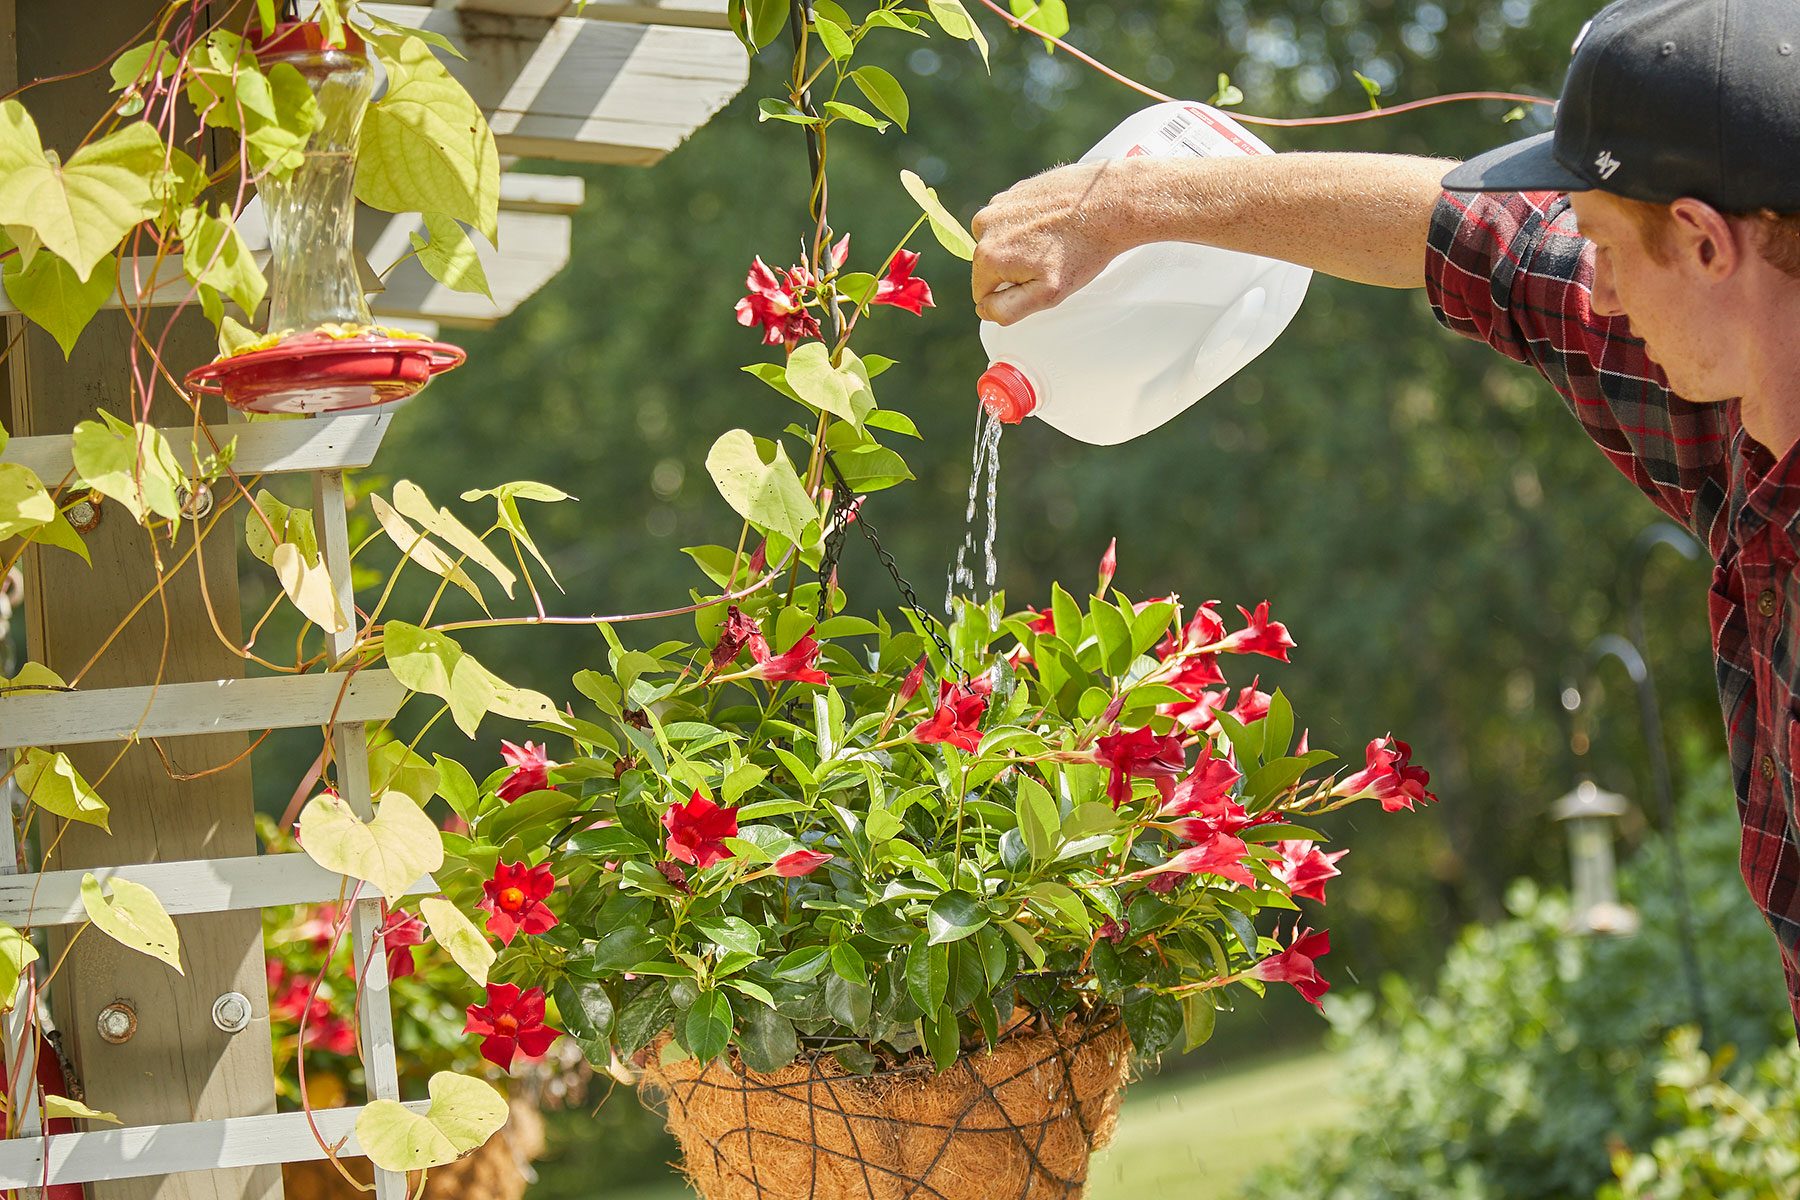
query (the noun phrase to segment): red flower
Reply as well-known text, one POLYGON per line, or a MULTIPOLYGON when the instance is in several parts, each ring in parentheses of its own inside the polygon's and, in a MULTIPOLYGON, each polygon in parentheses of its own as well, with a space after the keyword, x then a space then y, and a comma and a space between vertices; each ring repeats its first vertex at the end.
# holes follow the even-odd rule
POLYGON ((1315 961, 1329 952, 1328 931, 1301 931, 1296 926, 1295 937, 1287 948, 1255 964, 1250 973, 1257 979, 1267 982, 1287 982, 1293 984, 1305 999, 1316 1006, 1320 1004, 1319 998, 1329 989, 1329 984, 1316 972, 1315 961))
POLYGON ((1327 880, 1341 874, 1334 864, 1349 851, 1344 850, 1328 853, 1319 850, 1311 840, 1285 840, 1276 843, 1282 860, 1272 865, 1274 875, 1289 886, 1290 894, 1295 899, 1310 899, 1326 903, 1324 887, 1327 880))
POLYGON ((336 940, 345 915, 344 907, 335 903, 317 905, 310 909, 306 918, 296 930, 296 937, 310 941, 315 949, 323 951, 336 940))
POLYGON ((805 876, 831 860, 832 855, 821 852, 803 849, 797 849, 781 856, 776 860, 775 869, 778 875, 788 878, 805 876))
POLYGON ((1099 561, 1096 596, 1104 596, 1117 571, 1116 537, 1109 541, 1109 545, 1099 561))
POLYGON ((1225 689, 1213 691, 1203 691, 1193 701, 1161 705, 1158 709, 1159 714, 1173 717, 1182 728, 1205 732, 1212 730, 1216 725, 1216 713, 1224 707, 1229 694, 1225 689))
POLYGON ((1033 614, 1035 619, 1029 622, 1029 628, 1033 633, 1053 635, 1057 632, 1053 610, 1040 612, 1033 607, 1027 605, 1027 612, 1033 614))
POLYGON ((306 1044, 330 1054, 345 1056, 357 1052, 357 1036, 355 1026, 341 1017, 330 1016, 323 1020, 315 1022, 309 1021, 306 1044))
MULTIPOLYGON (((297 1023, 306 1012, 311 1001, 314 979, 309 975, 299 974, 288 977, 287 987, 271 1000, 271 1013, 297 1023)), ((326 1016, 330 1013, 327 1005, 323 1011, 326 1016)))
POLYGON ((547 759, 547 748, 528 741, 522 747, 503 740, 501 744, 501 757, 515 768, 500 785, 496 793, 500 800, 509 803, 532 791, 549 789, 554 790, 547 780, 547 769, 558 765, 547 759))
POLYGON ((1116 809, 1132 798, 1131 780, 1135 778, 1152 778, 1166 797, 1171 790, 1171 781, 1185 771, 1186 763, 1181 738, 1174 734, 1158 737, 1148 726, 1137 730, 1100 737, 1095 752, 1095 761, 1112 768, 1106 792, 1116 809))
POLYGON ((481 1056, 504 1070, 510 1070, 515 1054, 522 1053, 529 1058, 537 1058, 545 1053, 561 1032, 544 1024, 545 998, 543 989, 535 987, 521 992, 517 985, 488 983, 487 988, 487 1005, 468 1005, 465 1032, 482 1036, 481 1056))
POLYGON ((886 275, 879 281, 872 303, 878 305, 889 305, 901 308, 920 316, 924 307, 934 306, 934 301, 928 284, 924 280, 913 277, 912 272, 920 256, 917 252, 900 250, 895 255, 886 275))
POLYGON ((508 946, 520 931, 528 935, 541 934, 558 924, 558 918, 542 903, 554 890, 556 879, 549 865, 531 867, 523 862, 509 864, 498 861, 493 877, 483 883, 484 898, 477 906, 489 913, 486 929, 508 946))
POLYGON ((966 683, 960 680, 954 682, 940 681, 938 705, 934 715, 913 730, 912 739, 921 743, 946 743, 965 751, 975 751, 982 737, 979 726, 988 705, 992 685, 990 680, 984 675, 966 683))
POLYGON ((1285 662, 1289 661, 1288 651, 1296 645, 1283 624, 1269 621, 1269 602, 1265 600, 1259 604, 1254 613, 1239 606, 1238 610, 1247 622, 1247 626, 1225 638, 1226 649, 1238 653, 1259 653, 1285 662))
POLYGON ((905 677, 897 695, 897 707, 904 707, 920 689, 928 660, 922 656, 905 677))
POLYGON ((719 639, 714 645, 710 661, 713 669, 717 670, 735 661, 746 645, 761 638, 760 627, 755 619, 747 616, 734 604, 728 607, 726 619, 721 628, 719 639))
POLYGON ((673 804, 664 814, 663 823, 668 831, 664 850, 673 858, 702 869, 734 856, 732 851, 724 845, 723 839, 738 835, 737 807, 721 808, 705 797, 696 789, 687 804, 673 804))
POLYGON ((1172 632, 1158 647, 1159 658, 1165 659, 1180 651, 1190 651, 1209 646, 1215 646, 1225 638, 1225 625, 1214 609, 1220 602, 1216 600, 1210 600, 1200 605, 1193 616, 1184 627, 1178 639, 1172 632))
POLYGON ((1427 789, 1429 774, 1426 769, 1410 764, 1411 747, 1408 743, 1385 736, 1373 740, 1366 746, 1366 768, 1348 777, 1332 791, 1335 796, 1374 796, 1385 811, 1411 810, 1417 802, 1435 802, 1438 798, 1427 789))
POLYGON ((1255 881, 1243 863, 1248 854, 1247 844, 1239 838, 1219 832, 1203 843, 1185 848, 1168 861, 1152 870, 1161 873, 1173 872, 1187 875, 1210 874, 1248 886, 1253 886, 1255 881))
POLYGON ((418 916, 400 909, 392 909, 378 930, 383 940, 389 982, 415 974, 416 965, 411 948, 424 943, 426 932, 425 926, 418 916))
POLYGON ((1243 775, 1229 760, 1207 756, 1201 759, 1192 773, 1175 785, 1159 816, 1188 818, 1177 823, 1177 833, 1186 840, 1201 842, 1217 833, 1231 834, 1262 821, 1249 817, 1243 807, 1229 798, 1229 791, 1243 775))
POLYGON ((851 235, 846 233, 838 242, 826 250, 824 266, 827 271, 834 272, 841 269, 848 257, 851 235))
POLYGON ((764 344, 775 345, 795 342, 807 337, 819 337, 821 332, 817 321, 801 302, 799 294, 812 280, 810 273, 798 267, 783 271, 779 278, 758 256, 749 270, 746 280, 747 295, 736 304, 737 322, 744 326, 762 325, 764 344))
POLYGON ((1226 678, 1218 667, 1216 654, 1206 653, 1191 656, 1181 661, 1174 674, 1168 681, 1169 685, 1195 701, 1200 700, 1208 688, 1226 683, 1226 678))
POLYGON ((765 639, 758 633, 749 643, 755 665, 750 672, 754 676, 771 682, 785 680, 822 685, 830 682, 827 674, 814 666, 820 652, 820 646, 814 636, 813 630, 809 629, 790 649, 779 654, 772 654, 765 639))
POLYGON ((1156 873, 1149 876, 1145 885, 1148 890, 1154 893, 1165 894, 1174 891, 1180 881, 1180 876, 1174 873, 1156 873))
POLYGON ((1103 938, 1115 946, 1120 944, 1129 936, 1131 923, 1127 920, 1114 921, 1109 919, 1097 929, 1096 934, 1097 938, 1103 938))
POLYGON ((1241 691, 1236 704, 1230 713, 1242 724, 1247 725, 1266 718, 1273 696, 1258 689, 1259 676, 1252 684, 1241 691))

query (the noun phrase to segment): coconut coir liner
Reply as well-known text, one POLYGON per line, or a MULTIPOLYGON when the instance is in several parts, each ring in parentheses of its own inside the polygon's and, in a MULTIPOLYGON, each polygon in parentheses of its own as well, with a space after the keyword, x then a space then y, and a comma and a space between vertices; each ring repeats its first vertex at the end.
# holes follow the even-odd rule
POLYGON ((951 1068, 935 1076, 927 1063, 861 1076, 849 1074, 830 1056, 807 1057, 771 1075, 757 1074, 720 1058, 702 1070, 692 1058, 662 1064, 653 1050, 641 1082, 666 1104, 668 1126, 683 1148, 685 1173, 705 1200, 1078 1200, 1085 1194, 1090 1155, 1111 1141, 1128 1066, 1129 1041, 1116 1013, 1106 1012, 1049 1029, 1019 1027, 993 1050, 970 1050, 951 1068))

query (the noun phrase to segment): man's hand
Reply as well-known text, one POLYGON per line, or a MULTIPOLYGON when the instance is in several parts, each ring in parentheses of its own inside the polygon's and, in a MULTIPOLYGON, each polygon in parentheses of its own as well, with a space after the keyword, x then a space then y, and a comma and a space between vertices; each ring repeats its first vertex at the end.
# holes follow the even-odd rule
POLYGON ((1093 279, 1111 260, 1132 244, 1114 210, 1117 180, 1129 171, 1125 161, 1059 167, 1026 180, 999 195, 974 216, 970 229, 978 240, 973 262, 972 291, 980 317, 1007 326, 1030 314, 1052 306, 1093 279))

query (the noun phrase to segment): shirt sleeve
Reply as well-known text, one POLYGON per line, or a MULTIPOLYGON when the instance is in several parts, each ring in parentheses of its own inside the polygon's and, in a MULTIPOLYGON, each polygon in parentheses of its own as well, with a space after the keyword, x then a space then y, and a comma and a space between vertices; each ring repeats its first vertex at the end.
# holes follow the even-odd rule
POLYGON ((1429 237, 1425 279, 1428 298, 1439 320, 1449 329, 1485 343, 1510 358, 1534 367, 1552 384, 1589 435, 1616 466, 1663 511, 1693 529, 1699 492, 1724 487, 1727 435, 1725 406, 1692 404, 1676 396, 1624 319, 1596 316, 1591 305, 1595 248, 1580 236, 1566 197, 1548 193, 1472 194, 1446 192, 1435 208, 1429 237))

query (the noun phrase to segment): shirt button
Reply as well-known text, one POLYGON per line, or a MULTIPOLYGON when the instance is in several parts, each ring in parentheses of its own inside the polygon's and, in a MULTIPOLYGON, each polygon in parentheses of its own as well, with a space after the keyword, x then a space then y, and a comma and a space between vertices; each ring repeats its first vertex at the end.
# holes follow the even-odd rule
POLYGON ((1760 767, 1761 773, 1766 780, 1773 781, 1776 775, 1776 765, 1772 756, 1764 755, 1761 760, 1760 767))
POLYGON ((1779 601, 1776 592, 1771 589, 1765 589, 1759 595, 1757 605, 1759 613, 1766 618, 1774 616, 1778 608, 1779 601))

